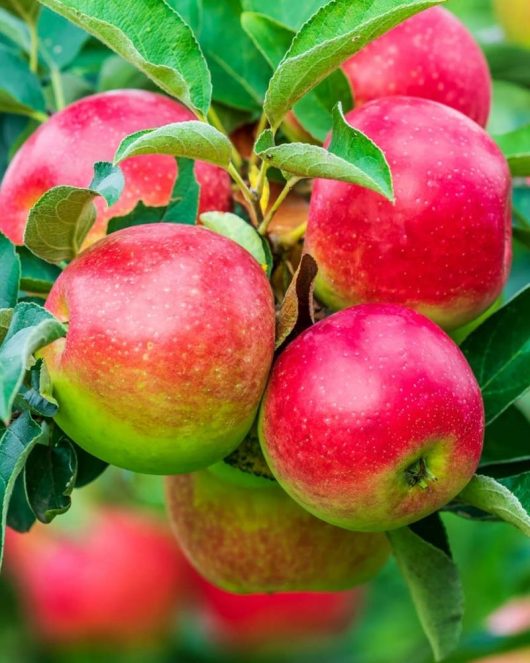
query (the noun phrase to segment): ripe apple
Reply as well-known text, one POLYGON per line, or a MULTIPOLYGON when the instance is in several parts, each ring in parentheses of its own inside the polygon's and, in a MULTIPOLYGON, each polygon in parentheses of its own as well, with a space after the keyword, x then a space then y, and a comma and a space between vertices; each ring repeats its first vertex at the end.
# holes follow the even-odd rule
POLYGON ((199 573, 220 588, 240 594, 300 591, 333 591, 347 589, 371 579, 380 569, 388 557, 388 543, 383 535, 351 532, 331 526, 317 519, 299 506, 271 479, 224 468, 219 469, 219 465, 188 475, 173 476, 167 479, 167 501, 172 528, 184 553, 199 573))
POLYGON ((15 583, 27 619, 38 637, 51 645, 66 646, 89 644, 93 646, 132 646, 151 643, 170 630, 171 623, 186 599, 189 578, 187 565, 167 528, 154 516, 121 508, 91 507, 80 514, 76 508, 76 522, 70 531, 61 522, 50 526, 36 525, 27 535, 8 530, 6 550, 6 570, 15 583))
POLYGON ((201 585, 199 618, 209 640, 214 642, 224 649, 247 654, 307 649, 326 644, 346 630, 350 626, 359 606, 361 598, 359 590, 323 593, 292 593, 237 595, 223 591, 204 581, 201 585))
POLYGON ((494 5, 497 16, 508 38, 516 43, 526 47, 530 47, 530 3, 526 0, 494 0, 494 5))
MULTIPOLYGON (((51 117, 30 137, 17 153, 6 172, 0 191, 0 230, 16 243, 21 245, 29 210, 43 193, 53 186, 61 185, 87 187, 92 179, 94 162, 112 160, 116 149, 123 138, 130 133, 171 123, 194 119, 192 113, 178 102, 152 92, 136 90, 121 90, 98 94, 81 99, 51 117)), ((109 209, 101 198, 96 201, 98 212, 97 219, 85 242, 85 247, 105 235, 107 224, 112 217, 128 214, 140 200, 149 206, 163 206, 169 202, 177 171, 175 160, 171 156, 157 155, 142 155, 122 162, 126 183, 121 199, 109 209)), ((200 212, 215 210, 229 211, 231 196, 230 181, 226 171, 209 164, 197 161, 196 175, 201 187, 200 212)))
POLYGON ((415 15, 369 44, 345 63, 343 68, 353 87, 356 106, 372 100, 397 95, 419 97, 437 101, 460 111, 484 127, 489 117, 492 89, 491 78, 486 60, 479 46, 464 24, 446 9, 434 7, 415 15))
POLYGON ((484 411, 479 387, 461 351, 441 329, 424 317, 407 308, 389 304, 366 304, 337 313, 311 327, 294 340, 281 355, 273 368, 260 413, 260 441, 272 473, 291 496, 313 514, 332 524, 358 531, 380 531, 398 528, 427 516, 454 498, 470 480, 478 464, 482 448, 484 428, 484 411))
POLYGON ((126 228, 104 238, 77 257, 61 274, 50 293, 45 306, 60 319, 69 322, 68 335, 42 350, 60 407, 56 422, 77 443, 92 454, 112 464, 139 472, 162 474, 189 471, 215 463, 233 450, 244 438, 252 423, 266 382, 274 349, 275 319, 272 291, 263 269, 247 251, 229 239, 198 226, 161 223, 126 228))
POLYGON ((422 312, 448 330, 468 323, 490 307, 500 294, 507 279, 511 263, 511 179, 506 159, 485 131, 462 114, 436 102, 410 97, 390 97, 372 102, 347 115, 348 122, 368 135, 385 153, 393 175, 396 202, 392 204, 376 193, 355 185, 331 180, 316 180, 312 193, 305 249, 313 255, 319 266, 315 292, 319 299, 335 310, 363 302, 389 302, 403 304, 422 312))

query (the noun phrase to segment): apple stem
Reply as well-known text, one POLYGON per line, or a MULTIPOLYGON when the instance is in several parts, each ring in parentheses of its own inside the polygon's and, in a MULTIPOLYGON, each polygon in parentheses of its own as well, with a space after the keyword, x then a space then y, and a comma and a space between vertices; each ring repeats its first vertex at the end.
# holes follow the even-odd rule
POLYGON ((262 235, 265 235, 268 227, 276 212, 285 200, 291 191, 299 181, 304 178, 298 177, 293 177, 288 180, 278 197, 265 216, 262 222, 258 228, 258 232, 262 235))

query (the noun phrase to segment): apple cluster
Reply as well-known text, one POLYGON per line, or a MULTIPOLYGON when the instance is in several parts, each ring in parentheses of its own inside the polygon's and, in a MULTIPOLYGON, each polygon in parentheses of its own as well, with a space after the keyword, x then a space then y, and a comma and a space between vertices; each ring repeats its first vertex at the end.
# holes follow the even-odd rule
MULTIPOLYGON (((119 202, 105 210, 102 205, 83 252, 65 268, 49 294, 46 307, 69 326, 67 336, 42 350, 60 407, 56 422, 77 444, 99 458, 132 471, 168 475, 167 499, 174 530, 191 561, 212 583, 235 592, 338 590, 364 582, 378 571, 390 552, 384 532, 416 522, 448 504, 466 486, 478 466, 484 437, 484 409, 479 386, 463 354, 447 333, 470 323, 494 306, 508 278, 511 260, 510 174, 505 158, 484 129, 490 109, 491 80, 483 55, 466 28, 446 10, 434 7, 410 19, 368 46, 343 66, 356 96, 356 107, 345 119, 383 150, 393 175, 394 203, 359 185, 320 179, 313 183, 304 249, 319 265, 314 294, 323 307, 322 318, 275 354, 275 300, 267 275, 251 254, 231 240, 196 224, 162 223, 134 226, 104 236, 109 218, 128 213, 140 199, 147 205, 167 205, 176 173, 175 160, 166 156, 137 156, 124 162, 125 192, 119 202)), ((29 208, 44 191, 57 184, 85 185, 95 161, 110 160, 122 138, 133 131, 190 119, 189 112, 176 102, 146 91, 117 91, 84 98, 54 116, 28 139, 8 170, 0 196, 0 230, 20 244, 29 208)), ((200 211, 231 209, 231 190, 227 173, 214 166, 197 162, 196 175, 201 187, 200 211)))

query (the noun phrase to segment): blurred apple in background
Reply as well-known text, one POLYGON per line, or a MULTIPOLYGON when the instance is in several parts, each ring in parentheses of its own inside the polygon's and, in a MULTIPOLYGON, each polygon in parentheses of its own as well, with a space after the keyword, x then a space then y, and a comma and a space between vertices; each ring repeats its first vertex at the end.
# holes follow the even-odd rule
POLYGON ((187 598, 189 576, 186 563, 163 522, 153 515, 134 509, 92 506, 85 511, 74 508, 74 518, 65 517, 48 526, 38 524, 26 535, 9 530, 6 545, 6 568, 19 595, 25 619, 37 639, 57 648, 87 646, 92 650, 120 647, 150 646, 169 633, 187 598))
POLYGON ((361 590, 325 593, 289 593, 236 595, 219 589, 199 577, 198 584, 200 592, 199 619, 208 639, 224 650, 249 654, 285 652, 296 650, 313 649, 318 645, 329 645, 330 641, 348 629, 358 611, 362 594, 361 590))
POLYGON ((516 43, 530 48, 530 4, 529 0, 494 0, 494 5, 497 17, 505 32, 508 39, 516 43))

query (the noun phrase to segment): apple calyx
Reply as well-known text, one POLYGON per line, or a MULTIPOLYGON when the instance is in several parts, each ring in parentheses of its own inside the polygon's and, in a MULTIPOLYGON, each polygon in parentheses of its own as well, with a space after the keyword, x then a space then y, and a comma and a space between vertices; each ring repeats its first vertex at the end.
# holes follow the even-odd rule
POLYGON ((423 489, 428 489, 430 483, 437 481, 437 477, 431 473, 427 465, 427 460, 423 457, 421 457, 408 467, 405 472, 406 481, 410 487, 418 486, 423 489))

